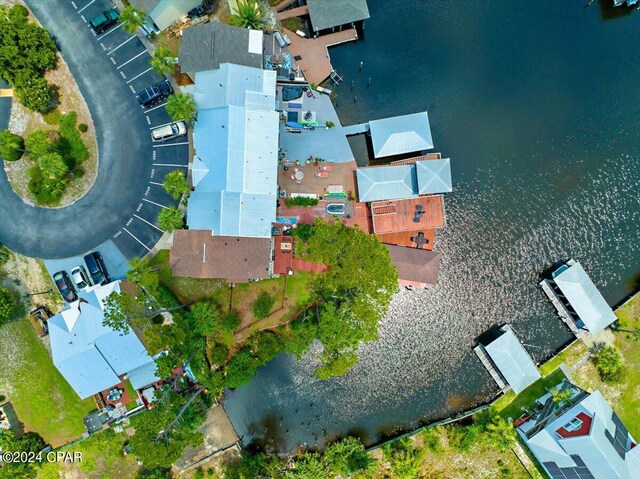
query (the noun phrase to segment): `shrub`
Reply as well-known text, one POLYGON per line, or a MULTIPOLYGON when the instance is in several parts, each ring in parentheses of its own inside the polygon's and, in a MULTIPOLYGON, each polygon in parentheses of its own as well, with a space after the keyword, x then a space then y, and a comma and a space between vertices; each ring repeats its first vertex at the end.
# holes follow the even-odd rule
POLYGON ((18 303, 12 291, 0 285, 0 325, 4 324, 13 319, 18 311, 18 303))
POLYGON ((330 129, 334 127, 335 127, 335 123, 329 120, 328 119, 325 123, 326 128, 330 129))
POLYGON ((17 16, 22 17, 26 19, 28 17, 29 13, 28 9, 22 5, 16 4, 18 5, 14 5, 11 9, 12 13, 16 15, 17 16))
POLYGON ((602 380, 608 382, 612 382, 621 379, 623 372, 623 365, 621 356, 617 349, 611 346, 605 345, 597 349, 591 358, 602 380))
POLYGON ((318 199, 314 198, 305 197, 297 196, 298 197, 287 198, 285 201, 285 206, 288 208, 295 206, 309 207, 314 206, 318 204, 318 199))
POLYGON ((74 178, 78 179, 84 176, 85 172, 81 167, 77 167, 73 169, 72 173, 74 177, 74 178))
POLYGON ((26 108, 36 112, 43 112, 49 108, 53 100, 53 92, 44 77, 34 77, 32 72, 20 72, 18 76, 13 83, 14 89, 19 102, 26 108))
POLYGON ((184 215, 182 211, 177 208, 167 208, 161 210, 157 217, 158 225, 161 229, 168 233, 170 233, 177 229, 180 229, 184 227, 184 215))
POLYGON ((61 137, 58 142, 57 147, 67 162, 70 169, 74 169, 75 165, 79 165, 89 157, 89 152, 81 137, 80 133, 76 127, 77 119, 77 115, 74 111, 61 116, 60 121, 60 133, 61 137), (72 167, 70 163, 74 163, 72 167))
POLYGON ((233 332, 240 326, 241 322, 238 311, 230 311, 222 316, 220 320, 220 327, 224 330, 228 332, 233 332))
POLYGON ((51 125, 58 125, 60 121, 62 115, 59 109, 58 108, 54 108, 42 113, 43 120, 48 124, 51 125))
POLYGON ((0 157, 7 161, 16 161, 21 158, 25 146, 24 143, 24 139, 19 135, 14 134, 7 130, 2 130, 0 133, 0 157))
POLYGON ((209 350, 209 359, 213 365, 221 366, 226 364, 228 356, 228 351, 227 347, 223 344, 219 343, 213 343, 209 350))
POLYGON ((235 355, 230 362, 226 370, 226 378, 225 380, 227 387, 233 389, 245 384, 249 384, 252 378, 256 372, 259 365, 249 349, 245 348, 235 355))
POLYGON ((275 303, 275 298, 263 291, 258 297, 255 302, 253 306, 253 313, 256 318, 261 319, 268 317, 271 310, 275 303))
POLYGON ((82 133, 86 133, 88 130, 88 126, 86 124, 82 123, 81 122, 78 126, 78 130, 82 133))
POLYGON ((298 224, 292 231, 292 235, 299 238, 303 241, 308 241, 311 237, 313 233, 313 226, 308 224, 298 224))

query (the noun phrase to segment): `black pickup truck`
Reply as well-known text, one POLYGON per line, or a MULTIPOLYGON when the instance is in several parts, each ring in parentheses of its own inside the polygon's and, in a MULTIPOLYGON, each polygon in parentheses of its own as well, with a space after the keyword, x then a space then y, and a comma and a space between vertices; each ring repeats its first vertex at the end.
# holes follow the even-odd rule
POLYGON ((174 92, 167 79, 166 79, 156 84, 148 87, 137 94, 138 103, 144 107, 150 107, 162 101, 174 92))

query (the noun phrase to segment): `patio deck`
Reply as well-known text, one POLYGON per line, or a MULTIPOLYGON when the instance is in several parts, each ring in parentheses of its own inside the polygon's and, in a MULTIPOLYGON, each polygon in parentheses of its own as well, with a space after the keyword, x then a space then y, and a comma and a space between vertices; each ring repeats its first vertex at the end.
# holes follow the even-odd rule
POLYGON ((373 231, 373 227, 372 220, 369 207, 366 203, 353 202, 353 213, 350 218, 344 218, 343 223, 348 226, 353 227, 357 226, 363 231, 368 234, 373 231))
POLYGON ((394 233, 416 231, 417 228, 430 229, 444 226, 444 208, 442 195, 433 195, 403 200, 385 201, 379 201, 371 204, 373 227, 374 231, 378 234, 394 233), (417 206, 422 206, 422 213, 419 217, 416 217, 417 206), (413 221, 417 218, 419 221, 413 221))
POLYGON ((293 249, 293 238, 289 236, 274 236, 274 253, 273 274, 284 275, 288 274, 291 269, 292 271, 293 249), (283 243, 287 243, 291 244, 291 249, 283 249, 282 247, 283 243))
POLYGON ((379 234, 377 235, 382 243, 403 246, 414 248, 418 248, 418 245, 410 239, 417 236, 421 232, 429 242, 423 245, 421 249, 428 250, 433 250, 435 241, 436 233, 435 229, 423 229, 395 233, 379 234))
POLYGON ((290 18, 302 16, 308 14, 309 12, 308 6, 304 5, 304 6, 293 8, 289 10, 277 11, 276 16, 277 20, 281 21, 290 18))
POLYGON ((294 174, 292 166, 286 172, 281 166, 278 171, 278 186, 282 189, 286 190, 288 197, 292 193, 315 194, 321 197, 325 195, 326 188, 331 185, 342 185, 345 193, 355 193, 355 173, 356 163, 354 161, 347 163, 322 163, 319 165, 331 165, 333 169, 326 178, 315 177, 315 173, 319 172, 319 167, 312 164, 298 167, 304 174, 304 178, 300 183, 296 183, 296 180, 290 177, 294 174))
POLYGON ((119 404, 125 405, 130 403, 136 401, 137 397, 131 397, 125 386, 126 379, 123 379, 123 376, 120 376, 121 382, 98 393, 93 396, 95 400, 100 409, 110 405, 114 407, 119 404), (121 390, 122 392, 121 398, 117 400, 111 400, 107 399, 109 392, 110 391, 117 388, 121 390))
POLYGON ((306 78, 309 83, 320 84, 329 77, 333 69, 328 52, 328 47, 355 40, 358 38, 356 30, 353 28, 311 39, 303 38, 288 30, 283 28, 284 33, 290 38, 291 42, 289 49, 306 78))

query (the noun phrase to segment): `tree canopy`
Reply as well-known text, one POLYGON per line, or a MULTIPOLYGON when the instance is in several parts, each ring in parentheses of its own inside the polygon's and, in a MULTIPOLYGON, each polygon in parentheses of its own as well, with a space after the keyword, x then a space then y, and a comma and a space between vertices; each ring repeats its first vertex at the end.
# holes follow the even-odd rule
POLYGON ((145 13, 142 11, 130 5, 123 8, 120 14, 119 18, 123 25, 124 30, 132 34, 136 34, 139 28, 144 25, 145 13))
POLYGON ((265 17, 265 11, 262 5, 259 1, 243 0, 239 0, 236 2, 237 8, 231 12, 231 24, 238 27, 255 29, 256 30, 263 29, 265 25, 264 19, 265 17))
POLYGON ((15 318, 16 314, 19 309, 19 305, 13 292, 4 286, 0 286, 0 326, 15 318))
POLYGON ((197 113, 195 101, 191 95, 185 93, 177 92, 168 97, 165 108, 170 117, 175 121, 184 120, 188 122, 193 121, 197 113))
POLYGON ((183 173, 179 170, 175 170, 168 173, 163 181, 163 186, 166 191, 171 195, 174 200, 178 200, 182 195, 187 193, 190 189, 188 185, 187 181, 183 173))
POLYGON ((170 233, 177 229, 180 229, 184 227, 184 213, 180 209, 173 207, 169 208, 163 208, 159 213, 157 217, 158 226, 165 232, 170 233))
POLYGON ((173 57, 171 51, 165 47, 158 47, 154 52, 150 62, 152 69, 159 74, 162 75, 172 70, 174 65, 173 61, 173 57))
POLYGON ((22 155, 25 147, 23 138, 19 135, 14 134, 7 130, 0 130, 0 157, 6 161, 17 161, 22 155))

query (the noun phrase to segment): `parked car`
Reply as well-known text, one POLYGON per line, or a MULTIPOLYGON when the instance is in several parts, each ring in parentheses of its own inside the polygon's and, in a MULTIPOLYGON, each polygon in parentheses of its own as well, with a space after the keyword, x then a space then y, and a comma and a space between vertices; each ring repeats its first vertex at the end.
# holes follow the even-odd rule
POLYGON ((92 252, 83 258, 92 281, 95 284, 99 284, 104 285, 110 283, 110 278, 107 271, 103 261, 102 257, 99 252, 92 252))
POLYGON ((85 268, 80 265, 75 267, 75 268, 71 270, 71 276, 74 283, 77 289, 85 289, 92 284, 88 277, 85 268))
POLYGON ((173 89, 166 79, 146 88, 137 94, 137 101, 144 107, 149 107, 161 102, 173 93, 173 89))
POLYGON ((77 300, 77 295, 69 277, 66 271, 59 271, 53 275, 54 282, 64 300, 69 303, 77 300))
POLYGON ((119 13, 115 8, 111 8, 111 9, 104 11, 97 15, 89 22, 91 27, 96 34, 101 34, 112 26, 116 24, 119 18, 119 13))
POLYGON ((152 135, 152 141, 157 142, 161 142, 181 136, 185 135, 187 132, 186 122, 182 121, 174 122, 167 125, 161 126, 153 129, 151 133, 152 135))

